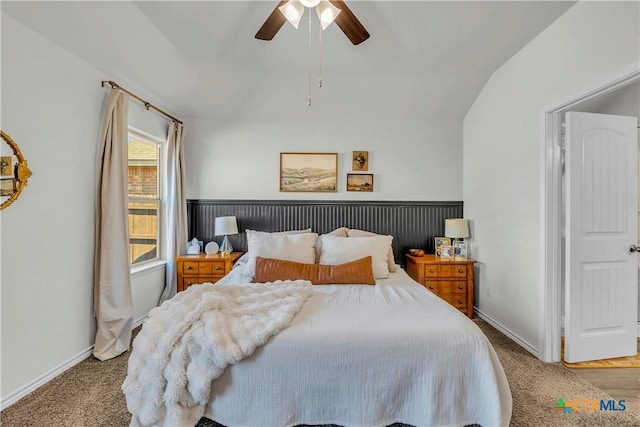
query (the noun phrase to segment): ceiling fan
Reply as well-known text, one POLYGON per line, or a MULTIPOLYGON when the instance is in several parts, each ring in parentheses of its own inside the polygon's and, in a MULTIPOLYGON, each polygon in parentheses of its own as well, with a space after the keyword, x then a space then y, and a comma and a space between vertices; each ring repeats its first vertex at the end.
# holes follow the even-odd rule
POLYGON ((346 5, 344 1, 338 0, 281 0, 255 35, 255 38, 266 41, 272 40, 277 33, 287 20, 297 29, 305 8, 311 8, 315 7, 323 29, 333 22, 339 27, 354 45, 358 45, 368 39, 370 35, 361 23, 346 5))

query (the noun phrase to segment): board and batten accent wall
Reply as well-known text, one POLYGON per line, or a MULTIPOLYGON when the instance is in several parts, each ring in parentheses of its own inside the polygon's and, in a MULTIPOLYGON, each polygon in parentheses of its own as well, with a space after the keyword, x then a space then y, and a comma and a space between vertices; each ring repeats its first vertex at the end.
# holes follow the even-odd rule
POLYGON ((284 231, 310 228, 321 235, 340 227, 366 230, 394 236, 392 244, 396 263, 404 265, 404 256, 410 248, 421 248, 430 253, 434 252, 434 237, 443 236, 444 230, 444 220, 448 218, 461 218, 463 214, 463 201, 442 202, 421 201, 375 201, 367 202, 345 201, 298 201, 276 200, 187 200, 187 207, 189 226, 189 240, 195 237, 206 243, 214 240, 220 243, 222 236, 215 237, 214 221, 216 217, 233 215, 237 218, 239 235, 228 236, 235 250, 246 251, 247 247, 245 230, 250 229, 262 231, 284 231))

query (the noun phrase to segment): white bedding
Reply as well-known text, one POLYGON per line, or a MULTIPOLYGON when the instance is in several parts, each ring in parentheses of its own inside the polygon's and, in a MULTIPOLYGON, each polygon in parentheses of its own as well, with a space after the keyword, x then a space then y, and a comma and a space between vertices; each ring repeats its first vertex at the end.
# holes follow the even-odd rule
POLYGON ((269 284, 238 285, 234 283, 199 285, 181 293, 152 310, 142 329, 135 339, 129 360, 127 376, 122 387, 127 403, 127 408, 132 414, 130 427, 155 426, 194 426, 201 417, 210 398, 214 380, 220 376, 228 365, 237 363, 254 352, 257 347, 267 342, 269 338, 288 326, 307 298, 314 294, 311 282, 298 280, 294 281, 280 281, 269 284))
MULTIPOLYGON (((247 358, 230 367, 213 383, 211 400, 206 409, 205 416, 227 426, 283 427, 301 424, 336 424, 344 426, 384 426, 397 422, 419 426, 463 426, 476 423, 484 426, 508 426, 511 415, 511 394, 503 370, 491 345, 476 325, 461 313, 413 281, 404 271, 399 269, 387 279, 378 280, 376 286, 354 285, 319 285, 289 326, 247 358)), ((250 279, 241 275, 241 267, 235 269, 220 282, 248 283, 250 279)))

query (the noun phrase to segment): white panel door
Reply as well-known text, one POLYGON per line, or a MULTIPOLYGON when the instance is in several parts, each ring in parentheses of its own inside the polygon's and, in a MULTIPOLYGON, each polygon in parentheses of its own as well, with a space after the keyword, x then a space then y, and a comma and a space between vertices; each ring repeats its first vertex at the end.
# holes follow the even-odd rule
POLYGON ((566 182, 565 307, 565 362, 575 362, 632 355, 636 353, 638 272, 638 256, 630 250, 631 245, 638 245, 638 219, 637 215, 638 193, 638 171, 637 118, 587 113, 569 112, 565 114, 566 130, 565 166, 566 182))

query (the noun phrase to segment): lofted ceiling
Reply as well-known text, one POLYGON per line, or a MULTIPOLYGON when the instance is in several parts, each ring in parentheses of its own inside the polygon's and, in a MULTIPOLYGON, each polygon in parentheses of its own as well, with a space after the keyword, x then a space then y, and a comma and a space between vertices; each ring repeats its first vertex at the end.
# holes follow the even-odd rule
POLYGON ((322 34, 322 88, 317 87, 320 53, 317 17, 312 17, 312 107, 307 106, 309 70, 309 47, 307 14, 296 31, 287 22, 271 42, 256 40, 254 36, 278 1, 219 1, 59 2, 1 1, 2 11, 104 72, 105 78, 114 80, 154 103, 181 117, 244 118, 381 118, 461 120, 492 73, 575 3, 571 1, 347 1, 350 8, 371 34, 370 39, 357 46, 352 45, 336 25, 332 25, 322 34))

